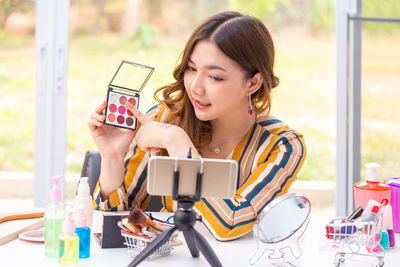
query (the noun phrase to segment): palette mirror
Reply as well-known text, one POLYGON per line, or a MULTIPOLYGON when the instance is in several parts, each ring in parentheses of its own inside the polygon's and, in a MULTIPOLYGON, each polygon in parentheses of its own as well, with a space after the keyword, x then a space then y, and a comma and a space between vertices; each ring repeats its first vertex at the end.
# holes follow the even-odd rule
POLYGON ((106 117, 105 124, 128 129, 136 129, 137 120, 130 111, 126 108, 125 104, 129 102, 138 109, 139 103, 140 93, 146 84, 154 70, 154 68, 152 67, 124 60, 123 60, 113 77, 108 87, 107 96, 107 104, 105 114, 106 117))

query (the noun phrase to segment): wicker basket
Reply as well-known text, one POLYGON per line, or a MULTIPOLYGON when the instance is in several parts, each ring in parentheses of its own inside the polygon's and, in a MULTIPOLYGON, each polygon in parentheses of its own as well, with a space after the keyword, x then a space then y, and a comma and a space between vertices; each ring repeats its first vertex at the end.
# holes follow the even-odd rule
MULTIPOLYGON (((124 243, 127 247, 128 250, 133 258, 135 257, 155 239, 155 237, 151 238, 146 236, 139 235, 121 230, 121 234, 125 239, 125 243, 124 243)), ((169 240, 160 247, 146 259, 150 259, 159 256, 166 256, 170 254, 174 243, 177 236, 177 232, 175 232, 169 239, 169 240)))

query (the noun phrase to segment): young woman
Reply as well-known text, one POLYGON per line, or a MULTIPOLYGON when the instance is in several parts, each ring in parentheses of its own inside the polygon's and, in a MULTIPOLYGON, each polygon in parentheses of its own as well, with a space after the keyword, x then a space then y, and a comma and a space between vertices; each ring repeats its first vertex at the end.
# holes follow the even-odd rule
MULTIPOLYGON (((271 106, 271 91, 280 82, 273 72, 274 58, 274 48, 272 39, 265 25, 258 19, 235 12, 224 12, 212 16, 196 28, 186 44, 181 59, 173 74, 176 81, 157 90, 154 95, 159 104, 144 115, 127 103, 127 108, 132 111, 140 123, 136 131, 123 129, 103 124, 105 117, 103 113, 106 106, 106 100, 99 105, 89 118, 89 128, 102 157, 101 174, 94 193, 95 208, 103 210, 126 210, 132 207, 145 208, 150 198, 146 190, 147 163, 152 153, 173 156, 186 156, 191 146, 193 156, 208 158, 232 159, 237 161, 239 166, 238 187, 235 196, 231 199, 204 198, 195 204, 195 211, 203 216, 203 221, 217 240, 231 240, 243 235, 251 230, 258 214, 273 199, 287 192, 303 163, 306 153, 305 145, 301 134, 291 129, 284 123, 269 114, 271 106), (162 99, 157 97, 158 93, 162 93, 162 99)), ((173 211, 175 207, 171 197, 163 197, 163 204, 166 210, 173 211)))

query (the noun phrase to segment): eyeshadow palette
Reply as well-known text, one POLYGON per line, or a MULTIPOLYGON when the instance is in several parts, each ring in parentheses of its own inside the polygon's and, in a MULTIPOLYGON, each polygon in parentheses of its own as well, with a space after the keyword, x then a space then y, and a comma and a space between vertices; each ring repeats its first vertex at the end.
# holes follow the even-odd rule
POLYGON ((144 87, 154 70, 153 67, 148 66, 123 60, 111 81, 108 88, 107 97, 107 104, 105 114, 106 117, 105 124, 128 129, 136 129, 137 122, 136 118, 126 107, 126 102, 129 102, 138 109, 140 96, 139 94, 144 87))
POLYGON ((106 124, 112 125, 124 128, 135 129, 136 127, 136 119, 130 111, 126 108, 125 103, 128 101, 134 106, 138 109, 139 95, 134 96, 117 92, 114 92, 110 87, 107 99, 106 124))

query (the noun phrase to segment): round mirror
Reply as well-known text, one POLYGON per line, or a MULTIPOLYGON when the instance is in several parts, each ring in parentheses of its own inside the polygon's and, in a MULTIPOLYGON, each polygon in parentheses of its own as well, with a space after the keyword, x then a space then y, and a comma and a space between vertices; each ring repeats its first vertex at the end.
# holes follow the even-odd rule
POLYGON ((289 193, 291 194, 286 194, 279 197, 270 202, 263 210, 260 214, 254 227, 254 231, 257 231, 257 235, 260 241, 267 243, 276 243, 285 240, 297 231, 304 223, 308 218, 311 206, 309 200, 299 193, 289 193))

